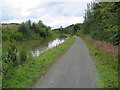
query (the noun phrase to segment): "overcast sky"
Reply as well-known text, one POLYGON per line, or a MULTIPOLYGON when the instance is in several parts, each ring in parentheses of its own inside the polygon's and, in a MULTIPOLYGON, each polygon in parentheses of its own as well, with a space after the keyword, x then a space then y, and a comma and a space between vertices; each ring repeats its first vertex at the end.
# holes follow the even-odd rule
POLYGON ((93 0, 0 0, 0 10, 1 8, 0 15, 1 15, 0 22, 9 23, 13 22, 16 23, 20 23, 22 22, 30 19, 31 20, 34 22, 38 22, 38 20, 42 20, 44 24, 45 24, 52 27, 53 28, 57 28, 61 26, 65 27, 66 26, 77 23, 82 23, 84 20, 83 16, 84 16, 85 11, 87 3, 89 3, 93 0))

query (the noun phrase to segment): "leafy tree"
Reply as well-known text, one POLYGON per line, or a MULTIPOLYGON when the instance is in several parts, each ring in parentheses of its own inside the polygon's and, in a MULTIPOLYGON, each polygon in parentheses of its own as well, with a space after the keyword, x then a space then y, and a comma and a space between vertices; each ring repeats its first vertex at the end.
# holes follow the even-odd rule
POLYGON ((24 34, 26 34, 30 32, 30 29, 28 24, 26 23, 22 23, 19 28, 18 31, 19 32, 20 32, 24 34))
POLYGON ((103 41, 111 42, 111 43, 116 45, 117 44, 118 46, 119 42, 118 37, 117 32, 118 34, 118 27, 117 29, 118 25, 118 3, 112 2, 105 2, 107 3, 103 2, 105 3, 99 2, 99 3, 94 2, 92 3, 87 5, 87 9, 84 17, 85 19, 83 27, 83 32, 84 34, 88 34, 94 39, 100 40, 103 41))

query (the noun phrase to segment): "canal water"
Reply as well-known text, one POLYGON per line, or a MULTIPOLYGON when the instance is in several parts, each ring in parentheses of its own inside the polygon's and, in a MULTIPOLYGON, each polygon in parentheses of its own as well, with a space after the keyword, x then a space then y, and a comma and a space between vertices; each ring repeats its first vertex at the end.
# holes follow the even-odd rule
POLYGON ((60 44, 66 41, 68 38, 57 38, 54 40, 44 45, 41 44, 44 44, 44 42, 39 45, 37 45, 38 46, 31 49, 31 52, 33 57, 39 56, 42 53, 54 47, 58 46, 60 44), (42 45, 42 46, 41 45, 42 45))

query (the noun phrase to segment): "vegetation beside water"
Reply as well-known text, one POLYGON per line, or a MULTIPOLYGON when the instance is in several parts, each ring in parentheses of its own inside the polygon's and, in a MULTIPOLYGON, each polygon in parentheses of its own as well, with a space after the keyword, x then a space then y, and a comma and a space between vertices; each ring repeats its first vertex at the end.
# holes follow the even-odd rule
POLYGON ((28 60, 29 53, 27 49, 31 44, 32 45, 33 44, 29 43, 30 45, 28 45, 20 46, 21 45, 15 43, 21 43, 29 41, 34 40, 33 42, 35 43, 35 40, 42 40, 48 37, 52 37, 51 32, 48 27, 44 25, 40 20, 37 24, 33 23, 29 20, 30 21, 23 22, 22 24, 18 25, 6 25, 2 26, 2 33, 3 31, 2 36, 3 40, 2 57, 2 63, 3 65, 2 70, 4 73, 7 72, 8 69, 11 69, 22 64, 23 63, 27 60, 28 60), (35 32, 36 29, 39 32, 35 32), (24 46, 28 47, 26 49, 24 46), (41 28, 42 30, 42 31, 40 30, 41 28))
MULTIPOLYGON (((59 34, 52 31, 50 27, 43 24, 42 21, 40 21, 37 23, 33 23, 29 20, 30 21, 23 22, 22 24, 16 25, 3 25, 2 28, 2 36, 3 42, 1 46, 2 46, 2 67, 1 71, 3 72, 3 88, 6 84, 5 88, 6 87, 10 88, 7 85, 9 82, 9 84, 13 82, 14 82, 14 78, 15 77, 14 74, 17 72, 13 70, 19 67, 24 64, 30 62, 31 58, 33 58, 31 54, 29 49, 37 44, 41 42, 42 44, 42 41, 47 42, 48 42, 56 38, 59 34), (13 81, 10 81, 11 77, 12 79, 13 81)), ((19 79, 19 76, 18 77, 19 79)))
MULTIPOLYGON (((7 71, 4 75, 3 84, 3 88, 26 88, 30 87, 33 83, 34 82, 42 75, 45 74, 45 73, 49 67, 50 67, 52 63, 54 63, 56 59, 60 57, 60 55, 62 55, 69 47, 74 41, 75 39, 75 37, 72 37, 72 38, 68 40, 64 43, 58 46, 43 53, 39 56, 34 58, 30 57, 28 57, 28 60, 24 63, 20 65, 15 67, 12 69, 7 71)), ((25 53, 24 51, 20 52, 23 54, 21 54, 22 59, 20 60, 22 60, 26 59, 25 55, 24 57, 25 53)))
POLYGON ((36 40, 41 39, 47 37, 49 37, 51 35, 49 30, 52 28, 49 26, 44 25, 41 20, 37 23, 32 23, 29 19, 28 21, 21 23, 23 24, 17 25, 6 25, 2 26, 2 33, 3 31, 2 38, 3 42, 5 41, 9 41, 13 42, 18 41, 33 40, 36 40))

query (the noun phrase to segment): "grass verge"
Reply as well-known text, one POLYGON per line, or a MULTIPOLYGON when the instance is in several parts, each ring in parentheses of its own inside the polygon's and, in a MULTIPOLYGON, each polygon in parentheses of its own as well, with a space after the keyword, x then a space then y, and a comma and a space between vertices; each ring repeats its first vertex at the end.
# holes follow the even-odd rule
POLYGON ((31 59, 27 61, 23 64, 18 67, 16 67, 13 69, 8 71, 5 77, 10 77, 8 78, 4 78, 3 81, 3 88, 26 88, 31 87, 32 84, 39 78, 40 78, 40 76, 45 74, 45 73, 49 68, 52 64, 53 63, 54 63, 56 59, 60 57, 70 46, 75 40, 75 37, 72 37, 72 38, 66 41, 65 43, 61 44, 58 46, 43 53, 38 57, 32 58, 31 59))
POLYGON ((84 38, 83 39, 84 41, 87 45, 90 51, 92 58, 93 56, 93 61, 96 67, 97 79, 98 87, 103 88, 118 88, 118 65, 117 56, 112 56, 112 54, 107 52, 102 52, 104 51, 100 50, 98 46, 92 43, 88 40, 84 38))

